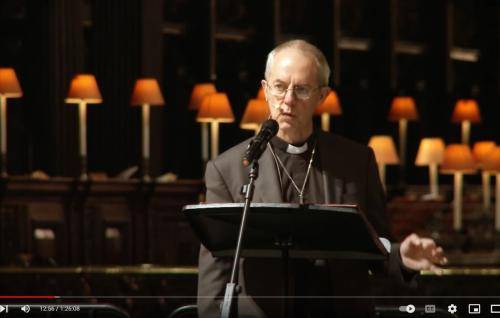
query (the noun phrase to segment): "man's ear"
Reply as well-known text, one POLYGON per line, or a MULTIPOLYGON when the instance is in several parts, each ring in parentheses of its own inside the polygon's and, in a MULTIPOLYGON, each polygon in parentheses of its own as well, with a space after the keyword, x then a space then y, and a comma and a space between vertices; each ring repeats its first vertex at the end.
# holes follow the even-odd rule
POLYGON ((328 95, 328 94, 331 90, 331 88, 327 86, 321 88, 321 95, 320 104, 324 102, 324 101, 328 95))
POLYGON ((261 85, 264 92, 264 94, 266 102, 268 101, 267 95, 266 84, 266 80, 262 79, 264 80, 261 80, 261 85))

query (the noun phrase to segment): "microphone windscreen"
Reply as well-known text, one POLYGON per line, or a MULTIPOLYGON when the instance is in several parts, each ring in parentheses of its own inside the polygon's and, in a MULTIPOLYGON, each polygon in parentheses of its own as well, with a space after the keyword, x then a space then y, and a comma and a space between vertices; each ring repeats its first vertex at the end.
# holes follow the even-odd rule
POLYGON ((279 129, 279 125, 276 120, 272 119, 267 119, 262 125, 261 130, 269 130, 272 134, 272 136, 276 135, 279 129))

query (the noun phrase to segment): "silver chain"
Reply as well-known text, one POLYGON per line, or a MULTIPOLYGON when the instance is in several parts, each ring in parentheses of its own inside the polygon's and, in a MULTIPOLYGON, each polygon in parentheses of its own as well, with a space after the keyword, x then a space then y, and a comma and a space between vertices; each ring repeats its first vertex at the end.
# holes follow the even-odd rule
MULTIPOLYGON (((316 140, 311 154, 311 156, 306 173, 306 175, 302 186, 300 190, 299 188, 289 173, 280 159, 275 153, 273 147, 272 147, 269 142, 268 145, 275 160, 281 167, 291 182, 297 192, 298 192, 299 196, 299 200, 300 204, 304 204, 304 192, 308 179, 312 165, 316 148, 316 140)), ((281 175, 280 177, 280 185, 281 183, 281 175)), ((279 168, 278 171, 279 173, 279 168)))

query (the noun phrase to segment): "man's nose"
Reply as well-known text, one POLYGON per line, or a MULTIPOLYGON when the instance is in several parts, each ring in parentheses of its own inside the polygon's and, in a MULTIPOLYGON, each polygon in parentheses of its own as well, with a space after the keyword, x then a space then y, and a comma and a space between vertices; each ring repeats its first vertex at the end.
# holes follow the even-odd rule
POLYGON ((293 88, 289 88, 285 93, 284 100, 285 103, 289 105, 293 104, 293 103, 296 99, 296 94, 295 96, 294 90, 293 88))

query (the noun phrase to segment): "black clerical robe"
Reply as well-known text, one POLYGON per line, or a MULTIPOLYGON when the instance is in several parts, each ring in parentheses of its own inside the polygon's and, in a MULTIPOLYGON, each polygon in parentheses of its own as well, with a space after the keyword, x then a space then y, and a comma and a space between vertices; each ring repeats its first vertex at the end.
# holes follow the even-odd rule
MULTIPOLYGON (((385 196, 379 178, 373 151, 369 148, 336 135, 318 132, 310 141, 316 142, 317 151, 306 189, 306 201, 312 203, 357 204, 364 212, 379 236, 389 238, 388 224, 385 213, 385 196)), ((291 272, 294 296, 351 296, 368 295, 368 278, 369 264, 360 261, 328 260, 325 264, 316 260, 293 261, 291 272)), ((242 259, 240 263, 239 284, 242 288, 238 302, 238 317, 282 317, 284 312, 283 301, 278 296, 283 296, 282 264, 279 259, 242 259)), ((248 168, 244 168, 241 163, 242 156, 249 142, 248 139, 208 163, 205 176, 207 191, 207 203, 243 202, 244 198, 240 193, 242 185, 248 183, 248 168)), ((220 313, 220 305, 231 270, 231 258, 214 258, 208 250, 201 245, 199 261, 198 305, 199 317, 218 317, 220 313)), ((259 161, 260 167, 259 176, 255 183, 254 202, 280 203, 286 200, 297 201, 290 189, 290 185, 282 174, 280 179, 276 162, 268 146, 259 161)), ((354 299, 337 300, 330 298, 312 298, 305 302, 299 302, 296 307, 298 317, 305 314, 314 316, 361 317, 370 316, 373 312, 370 301, 354 299)), ((398 244, 392 244, 390 257, 386 265, 386 271, 392 276, 402 281, 404 276, 398 244)), ((273 141, 275 152, 288 162, 279 144, 273 141)), ((311 148, 303 157, 305 163, 310 154, 311 148)), ((290 163, 290 167, 300 167, 300 165, 290 163)), ((292 177, 298 174, 291 168, 292 177)))

